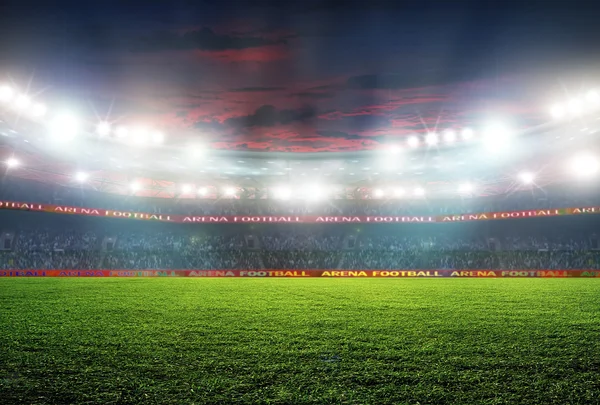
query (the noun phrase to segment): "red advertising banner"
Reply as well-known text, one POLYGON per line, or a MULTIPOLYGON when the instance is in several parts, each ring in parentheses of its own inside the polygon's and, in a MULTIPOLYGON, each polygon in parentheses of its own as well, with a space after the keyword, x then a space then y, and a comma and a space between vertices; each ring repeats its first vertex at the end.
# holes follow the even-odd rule
POLYGON ((44 204, 0 201, 0 210, 15 210, 101 217, 177 223, 269 223, 438 223, 461 222, 524 218, 600 214, 600 207, 578 207, 554 209, 498 212, 488 212, 468 214, 429 216, 247 216, 243 215, 237 216, 228 216, 212 215, 196 216, 157 214, 128 211, 123 211, 44 204))
POLYGON ((332 278, 386 278, 390 279, 399 278, 573 278, 600 278, 600 270, 462 270, 326 270, 35 270, 0 270, 0 277, 184 277, 207 278, 213 277, 222 278, 226 277, 249 278, 304 278, 309 277, 332 278))

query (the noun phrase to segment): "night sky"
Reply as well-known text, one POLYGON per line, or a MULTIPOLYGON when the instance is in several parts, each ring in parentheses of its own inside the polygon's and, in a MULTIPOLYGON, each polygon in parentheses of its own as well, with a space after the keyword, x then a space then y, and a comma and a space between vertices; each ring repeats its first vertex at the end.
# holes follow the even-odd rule
POLYGON ((521 1, 360 1, 205 1, 89 2, 42 1, 1 2, 0 9, 0 79, 21 86, 53 108, 75 108, 94 122, 99 117, 125 124, 142 123, 162 128, 169 137, 192 136, 219 149, 309 152, 374 149, 401 140, 409 134, 470 126, 478 128, 490 120, 505 120, 518 129, 546 122, 550 103, 600 84, 600 7, 591 2, 521 1))

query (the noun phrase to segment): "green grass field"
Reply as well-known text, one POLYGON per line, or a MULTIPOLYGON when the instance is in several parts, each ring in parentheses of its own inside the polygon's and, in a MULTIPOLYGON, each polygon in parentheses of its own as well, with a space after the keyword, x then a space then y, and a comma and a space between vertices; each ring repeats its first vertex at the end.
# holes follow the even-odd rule
POLYGON ((596 279, 462 279, 458 280, 402 279, 37 279, 0 279, 0 404, 600 404, 600 282, 596 279))

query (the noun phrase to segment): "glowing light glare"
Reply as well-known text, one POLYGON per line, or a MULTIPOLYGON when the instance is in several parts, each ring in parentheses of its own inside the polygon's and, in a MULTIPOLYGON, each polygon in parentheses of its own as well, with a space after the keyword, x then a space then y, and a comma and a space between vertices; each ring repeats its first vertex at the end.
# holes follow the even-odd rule
POLYGON ((415 136, 410 136, 407 141, 408 145, 412 148, 415 148, 419 146, 419 139, 415 136))
POLYGON ((401 197, 403 196, 405 192, 404 189, 400 188, 395 188, 393 191, 394 196, 397 197, 401 197))
POLYGON ((191 185, 185 184, 186 185, 182 185, 181 190, 183 194, 187 194, 191 192, 192 191, 192 187, 191 185))
POLYGON ((560 119, 564 117, 565 115, 565 109, 563 105, 559 104, 554 104, 550 109, 550 113, 552 117, 556 119, 560 119))
POLYGON ((75 179, 79 182, 85 182, 88 178, 89 177, 87 173, 83 172, 80 171, 75 174, 75 179))
POLYGON ((484 142, 486 147, 490 150, 496 152, 504 150, 510 143, 513 134, 512 130, 503 124, 499 123, 489 125, 484 132, 484 142))
POLYGON ((461 135, 464 140, 469 140, 473 138, 474 136, 474 132, 472 129, 468 128, 464 128, 461 132, 461 135))
POLYGON ((9 168, 14 168, 18 166, 19 166, 20 163, 19 160, 13 157, 7 159, 6 164, 9 168))
POLYGON ((474 189, 473 185, 469 183, 464 183, 460 185, 458 189, 459 193, 466 194, 472 193, 474 189))
POLYGON ((0 101, 3 102, 7 102, 11 100, 14 96, 14 90, 10 87, 6 85, 2 85, 4 86, 0 86, 0 101))
POLYGON ((146 128, 142 127, 135 127, 131 132, 131 142, 135 144, 136 145, 141 145, 145 144, 148 140, 148 132, 146 128))
POLYGON ((456 132, 452 130, 448 130, 444 132, 444 140, 448 143, 453 143, 456 139, 456 132))
POLYGON ((50 125, 50 132, 52 136, 59 140, 70 140, 74 138, 78 135, 80 128, 80 124, 78 119, 73 115, 69 113, 62 113, 53 120, 50 125))
POLYGON ((312 201, 316 201, 321 199, 325 196, 325 192, 323 187, 317 184, 313 184, 306 187, 305 188, 305 198, 308 200, 312 201))
POLYGON ((154 131, 152 134, 152 139, 153 143, 158 144, 162 144, 164 141, 164 135, 162 132, 158 131, 154 131))
POLYGON ((196 158, 201 157, 205 154, 205 150, 204 147, 197 145, 192 146, 188 147, 188 152, 190 156, 191 157, 196 158))
POLYGON ((583 111, 583 106, 580 100, 576 99, 571 99, 568 103, 568 109, 570 114, 575 115, 580 115, 583 111))
POLYGON ((437 145, 437 144, 439 140, 438 135, 435 133, 430 133, 427 135, 425 140, 428 145, 432 146, 437 145))
POLYGON ((232 187, 228 187, 224 189, 224 194, 227 196, 234 196, 236 193, 236 189, 232 187))
POLYGON ((19 110, 23 110, 30 106, 31 102, 30 98, 28 96, 24 95, 19 95, 16 100, 15 103, 15 107, 19 110))
POLYGON ((205 187, 200 187, 198 190, 198 194, 202 196, 205 196, 208 192, 207 188, 205 187))
POLYGON ((414 190, 414 195, 418 197, 424 196, 425 194, 425 190, 421 187, 416 187, 414 190))
POLYGON ((130 184, 130 187, 131 191, 135 192, 140 190, 141 188, 141 187, 138 182, 134 182, 130 184))
POLYGON ((111 131, 111 127, 110 123, 104 121, 97 123, 96 129, 96 133, 101 136, 107 136, 109 135, 111 131))
POLYGON ((588 177, 593 175, 597 173, 600 169, 600 165, 597 158, 591 155, 587 154, 583 154, 573 158, 571 161, 571 167, 573 171, 577 176, 584 177, 588 177))
POLYGON ((275 198, 279 199, 286 200, 290 199, 292 193, 291 192, 290 188, 286 187, 279 187, 274 190, 274 194, 275 198))
POLYGON ((591 103, 596 104, 600 104, 600 93, 597 93, 599 92, 595 90, 591 90, 587 92, 586 96, 586 100, 591 103))
POLYGON ((33 106, 32 111, 32 115, 35 117, 41 118, 42 117, 46 114, 47 110, 47 108, 44 104, 40 103, 35 103, 33 106))
POLYGON ((119 138, 123 138, 127 136, 129 133, 129 131, 127 127, 123 126, 118 126, 115 131, 115 135, 119 138))
POLYGON ((535 174, 531 172, 523 172, 519 174, 519 179, 525 184, 532 184, 535 180, 535 174))
POLYGON ((373 192, 374 197, 379 198, 383 197, 385 195, 384 190, 380 189, 375 189, 373 192))
POLYGON ((402 148, 398 145, 391 145, 388 150, 390 153, 395 155, 400 153, 402 150, 402 148))

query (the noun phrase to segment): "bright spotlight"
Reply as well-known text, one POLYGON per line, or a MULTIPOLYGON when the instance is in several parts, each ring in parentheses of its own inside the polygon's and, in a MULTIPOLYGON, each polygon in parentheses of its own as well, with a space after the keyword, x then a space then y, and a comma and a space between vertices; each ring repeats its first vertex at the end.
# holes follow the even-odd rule
POLYGON ((428 145, 432 146, 437 145, 437 144, 439 140, 438 135, 435 133, 430 133, 426 136, 425 140, 428 145))
POLYGON ((379 198, 383 197, 385 193, 384 192, 382 189, 375 189, 373 192, 374 197, 379 198))
POLYGON ((418 137, 414 136, 410 136, 407 141, 408 145, 412 148, 415 148, 419 146, 419 141, 418 137))
POLYGON ((232 187, 228 187, 224 189, 224 192, 225 196, 229 196, 230 197, 235 195, 236 193, 236 189, 232 187))
POLYGON ((395 155, 396 154, 400 153, 402 150, 402 148, 398 145, 391 145, 388 150, 389 150, 390 153, 395 155))
POLYGON ((425 190, 423 188, 419 187, 418 187, 414 189, 414 195, 420 197, 425 195, 425 190))
POLYGON ((525 184, 531 184, 534 182, 535 178, 535 174, 531 172, 522 172, 524 173, 520 173, 519 176, 520 180, 525 184))
POLYGON ((59 115, 51 122, 50 127, 50 132, 52 136, 59 140, 71 140, 77 136, 80 128, 80 124, 78 119, 74 116, 68 113, 64 113, 59 115))
POLYGON ((41 118, 42 117, 46 114, 47 110, 47 108, 44 104, 40 103, 35 103, 32 108, 32 115, 37 118, 41 118))
POLYGON ((97 124, 96 129, 96 133, 101 136, 107 136, 109 135, 111 131, 111 124, 105 121, 102 121, 97 124))
POLYGON ((469 183, 464 183, 460 185, 458 189, 458 192, 462 194, 468 194, 473 192, 473 185, 469 183))
POLYGON ((75 175, 75 179, 79 182, 85 182, 88 178, 88 174, 84 172, 77 172, 75 175))
POLYGON ((25 95, 19 95, 15 101, 15 108, 19 110, 23 110, 29 107, 31 103, 31 101, 29 97, 25 95))
POLYGON ((6 85, 2 85, 4 86, 0 86, 0 101, 3 102, 9 102, 14 96, 14 90, 10 87, 6 85))
POLYGON ((560 104, 555 104, 550 108, 550 112, 551 116, 555 119, 560 119, 564 117, 566 112, 564 106, 560 104))
POLYGON ((206 195, 208 191, 206 187, 200 187, 197 192, 198 192, 199 195, 204 196, 206 195))
POLYGON ((324 189, 319 185, 314 184, 316 185, 311 185, 306 187, 305 192, 306 199, 314 201, 319 200, 324 197, 324 189))
POLYGON ((18 166, 19 166, 20 163, 19 160, 13 157, 7 159, 6 164, 9 168, 14 168, 18 166))
POLYGON ((487 148, 493 151, 500 151, 506 148, 510 143, 511 138, 513 134, 512 130, 500 123, 489 125, 484 132, 484 141, 487 148))
POLYGON ((405 194, 404 189, 400 188, 395 188, 393 191, 394 196, 397 197, 401 197, 405 194))
POLYGON ((468 128, 464 128, 461 132, 461 135, 464 140, 468 140, 472 139, 474 135, 474 131, 472 129, 468 128))
POLYGON ((447 143, 451 143, 455 142, 456 138, 456 132, 452 130, 448 130, 444 132, 444 139, 447 143))
POLYGON ((115 131, 115 135, 119 138, 123 138, 127 136, 129 132, 128 128, 123 126, 118 126, 115 131))
POLYGON ((591 103, 595 104, 599 104, 600 102, 600 94, 595 90, 591 90, 587 92, 586 96, 586 100, 591 103))
POLYGON ((577 176, 584 177, 588 177, 597 173, 599 169, 599 163, 597 159, 593 156, 588 154, 584 154, 577 156, 571 160, 571 166, 573 171, 577 176))
POLYGON ((182 194, 187 194, 191 192, 192 190, 192 186, 187 184, 183 185, 182 184, 181 190, 182 194))
POLYGON ((136 182, 132 182, 130 186, 131 191, 135 192, 140 190, 141 188, 141 186, 136 182))

